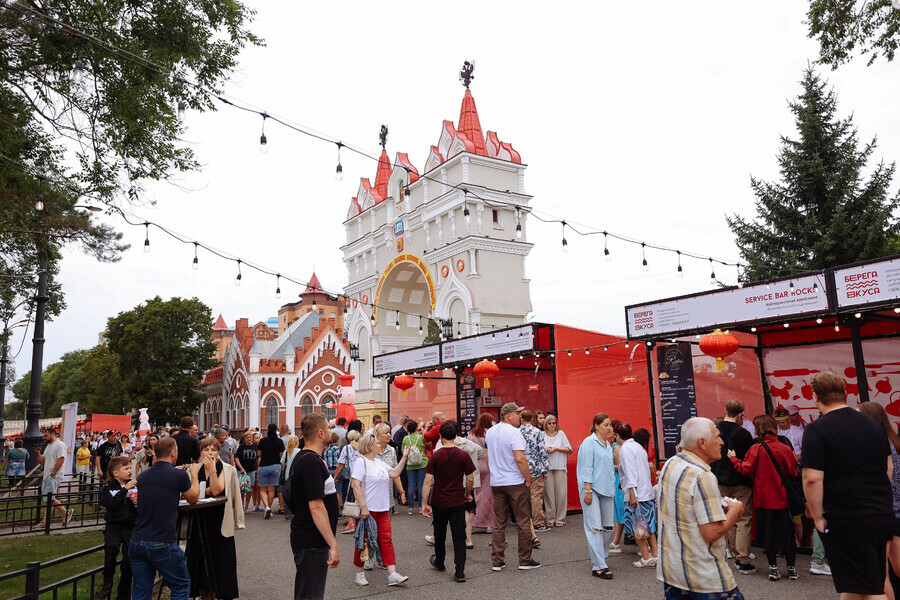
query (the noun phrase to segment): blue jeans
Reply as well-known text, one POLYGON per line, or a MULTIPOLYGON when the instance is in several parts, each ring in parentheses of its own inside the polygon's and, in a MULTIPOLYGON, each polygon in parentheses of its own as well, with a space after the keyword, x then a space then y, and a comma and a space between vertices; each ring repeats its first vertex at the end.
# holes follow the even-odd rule
POLYGON ((425 468, 418 469, 407 469, 408 488, 407 492, 408 502, 411 510, 414 506, 415 490, 418 489, 419 495, 419 506, 422 507, 422 489, 424 484, 425 474, 425 468))
POLYGON ((152 596, 155 572, 158 571, 165 581, 171 591, 171 600, 188 600, 190 589, 190 578, 187 568, 184 554, 179 546, 175 543, 142 541, 131 539, 129 547, 129 555, 133 577, 132 600, 151 600, 152 596))
POLYGON ((588 506, 584 501, 585 492, 584 488, 579 488, 579 495, 583 512, 583 525, 587 541, 593 572, 608 568, 607 561, 609 550, 609 544, 613 534, 614 524, 614 508, 615 502, 614 497, 601 495, 597 493, 592 494, 592 503, 588 506))

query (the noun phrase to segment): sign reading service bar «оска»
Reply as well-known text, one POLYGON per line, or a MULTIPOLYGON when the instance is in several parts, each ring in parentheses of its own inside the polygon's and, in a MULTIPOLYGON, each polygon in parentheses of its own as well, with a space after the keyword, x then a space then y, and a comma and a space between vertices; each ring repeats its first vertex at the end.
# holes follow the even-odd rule
POLYGON ((744 287, 674 300, 670 300, 629 307, 627 311, 627 325, 629 338, 638 338, 682 331, 711 328, 715 326, 783 317, 793 317, 809 313, 813 314, 828 310, 828 304, 823 278, 820 274, 771 283, 768 289, 765 284, 744 287), (792 280, 795 287, 789 287, 792 280))
POLYGON ((417 371, 432 367, 440 364, 440 354, 438 346, 427 346, 389 354, 375 356, 373 360, 373 376, 381 376, 392 373, 417 371))
POLYGON ((845 308, 892 300, 900 298, 900 260, 893 259, 834 271, 838 307, 845 308))

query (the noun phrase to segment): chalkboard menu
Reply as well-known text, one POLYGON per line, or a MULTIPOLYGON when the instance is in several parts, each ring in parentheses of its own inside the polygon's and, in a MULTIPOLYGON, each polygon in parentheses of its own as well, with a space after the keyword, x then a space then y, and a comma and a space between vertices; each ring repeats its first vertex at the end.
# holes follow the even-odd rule
POLYGON ((662 430, 665 456, 670 457, 676 454, 676 447, 680 438, 680 427, 687 419, 697 416, 695 391, 690 343, 680 343, 656 347, 657 354, 662 430))
POLYGON ((475 427, 477 419, 476 413, 477 399, 479 392, 476 386, 476 377, 472 374, 465 374, 460 376, 460 384, 458 387, 458 407, 460 431, 459 434, 464 437, 475 427))

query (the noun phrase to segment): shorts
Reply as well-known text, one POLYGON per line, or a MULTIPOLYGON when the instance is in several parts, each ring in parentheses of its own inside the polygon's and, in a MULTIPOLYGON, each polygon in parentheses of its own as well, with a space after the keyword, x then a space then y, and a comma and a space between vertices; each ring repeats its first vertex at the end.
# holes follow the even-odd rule
POLYGON ((260 487, 269 486, 276 486, 279 481, 281 470, 281 464, 273 464, 275 465, 261 466, 258 470, 258 481, 260 487))
POLYGON ((59 487, 62 481, 62 475, 57 477, 47 477, 42 480, 41 491, 42 494, 46 494, 50 493, 56 495, 59 487))
POLYGON ((886 570, 886 544, 892 537, 894 526, 894 515, 871 515, 847 517, 826 516, 827 525, 825 533, 819 532, 831 569, 836 592, 865 595, 883 595, 886 570))
POLYGON ((729 591, 725 592, 699 593, 681 589, 669 584, 664 584, 664 600, 744 600, 743 596, 737 587, 729 591))

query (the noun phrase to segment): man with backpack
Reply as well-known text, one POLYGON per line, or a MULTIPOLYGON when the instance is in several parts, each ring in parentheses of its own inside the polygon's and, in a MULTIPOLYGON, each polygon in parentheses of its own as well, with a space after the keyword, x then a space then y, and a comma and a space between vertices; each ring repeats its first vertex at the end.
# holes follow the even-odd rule
POLYGON ((738 399, 731 399, 725 404, 726 418, 717 425, 721 438, 724 442, 721 454, 723 458, 709 465, 718 480, 720 495, 740 501, 744 507, 744 513, 730 529, 726 535, 727 547, 732 552, 738 572, 745 575, 755 573, 757 569, 750 561, 752 502, 752 482, 749 477, 739 474, 726 454, 728 450, 733 450, 738 458, 743 460, 753 441, 750 433, 737 423, 744 413, 744 406, 738 399))

